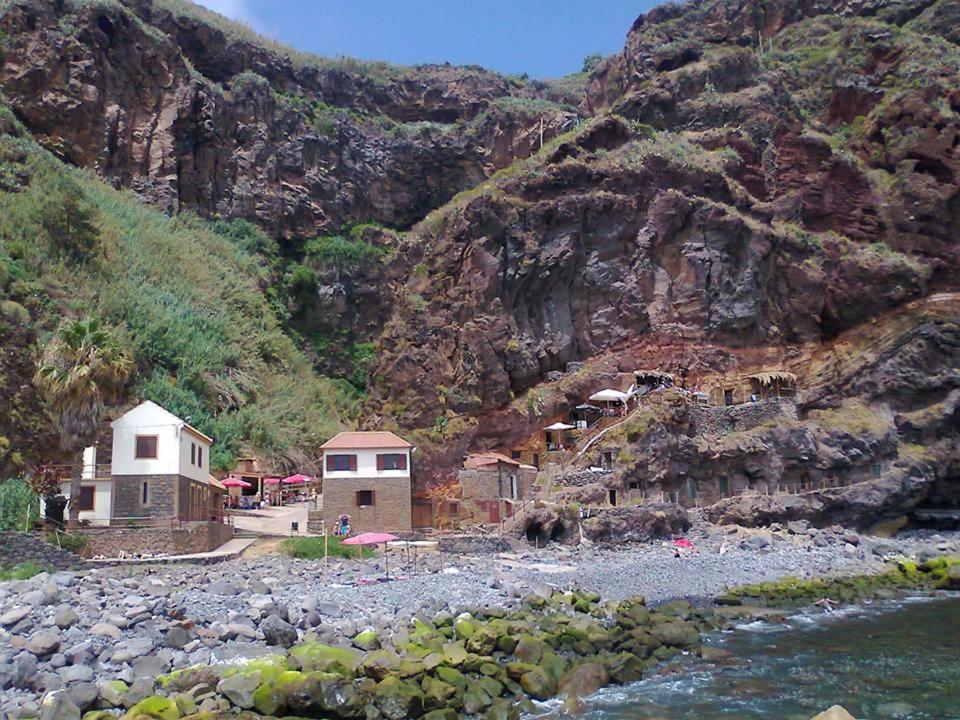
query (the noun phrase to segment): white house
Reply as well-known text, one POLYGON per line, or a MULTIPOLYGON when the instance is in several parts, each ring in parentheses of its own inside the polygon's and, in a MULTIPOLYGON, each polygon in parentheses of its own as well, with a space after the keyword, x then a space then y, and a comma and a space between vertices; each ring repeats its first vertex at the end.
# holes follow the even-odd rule
POLYGON ((145 401, 113 422, 112 463, 111 467, 113 476, 150 475, 178 475, 206 483, 209 473, 209 457, 212 439, 189 425, 183 420, 152 401, 145 401))
POLYGON ((329 529, 335 528, 339 516, 350 515, 352 531, 410 531, 412 526, 411 469, 413 445, 391 432, 342 432, 323 445, 323 497, 324 519, 329 529))
POLYGON ((146 401, 129 411, 112 423, 113 433, 111 475, 113 482, 113 518, 166 517, 188 520, 205 519, 212 504, 210 495, 209 470, 211 439, 153 401, 146 401))

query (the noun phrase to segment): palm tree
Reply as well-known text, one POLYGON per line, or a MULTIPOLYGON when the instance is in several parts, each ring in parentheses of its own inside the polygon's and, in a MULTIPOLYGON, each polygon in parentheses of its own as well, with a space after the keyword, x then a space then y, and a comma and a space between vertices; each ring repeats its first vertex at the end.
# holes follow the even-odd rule
POLYGON ((73 320, 61 326, 53 340, 47 345, 34 377, 34 383, 47 401, 49 411, 60 433, 60 446, 63 451, 73 456, 68 527, 74 528, 78 526, 84 448, 95 441, 104 407, 104 400, 118 392, 132 373, 134 365, 129 355, 96 319, 73 320))

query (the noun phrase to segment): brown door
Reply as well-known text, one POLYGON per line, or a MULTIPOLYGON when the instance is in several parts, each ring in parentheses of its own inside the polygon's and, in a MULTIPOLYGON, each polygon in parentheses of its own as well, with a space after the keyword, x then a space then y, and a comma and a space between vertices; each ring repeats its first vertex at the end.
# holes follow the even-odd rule
POLYGON ((412 505, 412 527, 418 529, 433 527, 432 507, 432 503, 422 503, 414 502, 412 505))

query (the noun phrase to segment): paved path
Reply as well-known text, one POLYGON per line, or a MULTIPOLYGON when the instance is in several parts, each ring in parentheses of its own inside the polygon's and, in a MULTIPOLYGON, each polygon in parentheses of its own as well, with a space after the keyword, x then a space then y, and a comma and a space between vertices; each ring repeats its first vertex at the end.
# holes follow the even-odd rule
POLYGON ((268 507, 248 514, 242 511, 238 512, 234 515, 234 524, 237 529, 256 533, 264 535, 291 536, 291 523, 295 522, 299 523, 299 535, 307 535, 307 504, 301 504, 278 507, 268 507))
POLYGON ((249 546, 256 542, 256 538, 234 538, 212 551, 197 553, 146 558, 128 558, 124 559, 110 558, 89 560, 88 562, 104 565, 135 564, 160 564, 184 562, 201 564, 214 563, 239 557, 249 546))

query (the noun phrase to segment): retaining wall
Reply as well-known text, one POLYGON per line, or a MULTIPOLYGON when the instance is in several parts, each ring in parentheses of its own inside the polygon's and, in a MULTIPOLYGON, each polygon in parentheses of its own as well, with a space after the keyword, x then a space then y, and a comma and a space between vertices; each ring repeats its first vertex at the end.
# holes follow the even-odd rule
POLYGON ((233 527, 223 523, 210 521, 206 522, 184 523, 180 528, 142 527, 122 527, 92 528, 80 530, 89 540, 88 552, 90 556, 118 557, 122 550, 126 555, 147 554, 156 554, 179 555, 212 551, 232 538, 233 534, 233 527))

